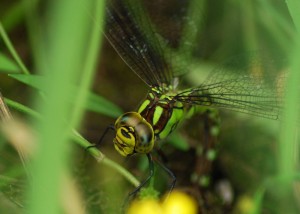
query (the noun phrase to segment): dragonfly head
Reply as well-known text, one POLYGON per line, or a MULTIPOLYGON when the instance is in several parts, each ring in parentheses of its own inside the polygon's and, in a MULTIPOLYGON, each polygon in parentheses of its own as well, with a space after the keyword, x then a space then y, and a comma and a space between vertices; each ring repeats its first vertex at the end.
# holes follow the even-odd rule
POLYGON ((139 113, 135 112, 129 112, 122 115, 116 120, 115 125, 116 135, 113 141, 115 149, 123 156, 129 156, 135 153, 140 153, 144 154, 148 153, 153 149, 154 143, 154 132, 152 127, 139 113))

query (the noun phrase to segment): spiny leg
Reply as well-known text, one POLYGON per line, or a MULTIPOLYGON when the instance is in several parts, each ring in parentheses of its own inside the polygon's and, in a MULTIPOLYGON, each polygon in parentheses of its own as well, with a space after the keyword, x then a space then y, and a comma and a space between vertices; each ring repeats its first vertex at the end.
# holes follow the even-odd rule
POLYGON ((105 136, 108 132, 110 130, 115 130, 114 126, 112 124, 108 126, 107 126, 103 133, 102 133, 101 137, 97 143, 92 145, 85 148, 85 150, 90 150, 88 149, 93 148, 96 147, 97 149, 102 142, 105 136))
POLYGON ((148 177, 132 192, 127 196, 131 197, 134 196, 145 184, 149 182, 149 180, 153 177, 154 173, 154 167, 152 155, 149 153, 148 152, 147 156, 149 164, 149 169, 150 173, 148 177))
POLYGON ((172 179, 171 183, 169 187, 169 190, 168 195, 171 193, 174 188, 174 187, 176 183, 176 179, 177 181, 175 174, 168 168, 162 163, 158 161, 157 160, 158 165, 166 172, 168 173, 168 174, 172 179))
POLYGON ((150 173, 148 177, 136 188, 133 192, 129 193, 123 205, 124 209, 128 203, 132 197, 133 197, 139 192, 141 188, 145 186, 153 176, 154 174, 154 167, 152 155, 149 153, 148 152, 147 156, 149 164, 149 169, 150 173))

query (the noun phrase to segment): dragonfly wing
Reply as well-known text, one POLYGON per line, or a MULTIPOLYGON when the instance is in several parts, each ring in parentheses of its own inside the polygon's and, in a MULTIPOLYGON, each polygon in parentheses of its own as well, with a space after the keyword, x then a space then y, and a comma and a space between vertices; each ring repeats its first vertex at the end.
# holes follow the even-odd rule
POLYGON ((143 13, 143 9, 139 3, 139 1, 121 0, 107 0, 106 15, 106 23, 105 36, 118 53, 127 64, 143 81, 151 87, 170 85, 173 79, 173 75, 165 60, 164 53, 155 33, 152 29, 146 13, 143 13))
POLYGON ((192 56, 200 57, 204 55, 205 50, 204 46, 208 43, 204 39, 205 29, 204 31, 205 15, 203 12, 205 5, 203 1, 191 0, 144 0, 144 7, 149 15, 152 26, 159 37, 159 41, 164 50, 167 63, 171 66, 173 75, 176 76, 181 76, 189 71, 192 56), (198 48, 200 44, 202 48, 198 48))
POLYGON ((267 60, 255 57, 249 57, 247 63, 241 66, 241 58, 236 58, 221 68, 212 71, 212 73, 203 84, 195 88, 189 89, 179 93, 176 97, 176 99, 182 102, 191 104, 222 108, 262 117, 273 119, 277 119, 279 117, 282 107, 284 88, 287 72, 279 72, 280 70, 274 60, 267 60), (235 71, 233 72, 229 72, 228 67, 235 71))

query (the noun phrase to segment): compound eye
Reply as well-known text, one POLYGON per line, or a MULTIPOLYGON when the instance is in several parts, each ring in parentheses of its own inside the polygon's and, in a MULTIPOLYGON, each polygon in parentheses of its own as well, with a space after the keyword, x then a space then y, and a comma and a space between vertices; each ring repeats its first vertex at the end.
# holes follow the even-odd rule
POLYGON ((142 122, 138 124, 135 128, 136 128, 135 132, 138 139, 137 140, 135 150, 139 153, 148 153, 153 149, 154 143, 154 134, 152 126, 147 122, 146 121, 142 121, 142 122))

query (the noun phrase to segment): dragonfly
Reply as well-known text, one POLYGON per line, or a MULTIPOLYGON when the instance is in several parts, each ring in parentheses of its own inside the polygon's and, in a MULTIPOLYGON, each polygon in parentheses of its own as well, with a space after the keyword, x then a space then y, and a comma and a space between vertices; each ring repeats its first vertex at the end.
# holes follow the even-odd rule
MULTIPOLYGON (((107 0, 105 24, 106 28, 104 34, 108 41, 133 72, 149 87, 149 91, 137 109, 126 113, 117 118, 112 128, 115 132, 115 136, 113 140, 114 147, 119 154, 126 157, 136 154, 146 155, 149 161, 150 175, 134 192, 139 191, 153 175, 153 160, 151 154, 158 144, 169 136, 179 126, 187 119, 193 117, 207 108, 224 109, 276 120, 279 116, 282 103, 281 93, 283 89, 282 78, 275 75, 273 66, 269 66, 260 59, 254 57, 244 66, 238 66, 234 68, 236 72, 228 72, 223 67, 233 67, 240 64, 241 58, 236 58, 220 68, 214 69, 204 82, 195 87, 180 89, 179 79, 188 71, 188 63, 184 63, 186 58, 180 60, 172 50, 178 49, 180 41, 178 37, 182 36, 181 41, 185 42, 183 47, 193 47, 193 42, 184 40, 197 34, 197 24, 189 14, 193 6, 189 5, 191 1, 173 0, 172 4, 185 5, 170 18, 169 22, 159 23, 155 12, 149 15, 147 8, 155 7, 158 13, 159 8, 164 8, 158 3, 163 1, 153 1, 157 3, 150 1, 118 0, 107 0), (191 33, 183 35, 175 31, 170 31, 167 27, 171 22, 179 31, 185 29, 184 25, 188 26, 191 33), (161 24, 164 30, 159 30, 155 24, 161 24), (186 18, 176 19, 179 15, 186 18), (241 75, 237 75, 238 72, 245 72, 241 75), (245 74, 248 69, 252 71, 245 74)), ((176 178, 169 168, 163 167, 173 178, 171 189, 175 186, 176 178)), ((192 55, 192 51, 185 55, 192 55)), ((106 130, 100 140, 104 137, 106 130)))

